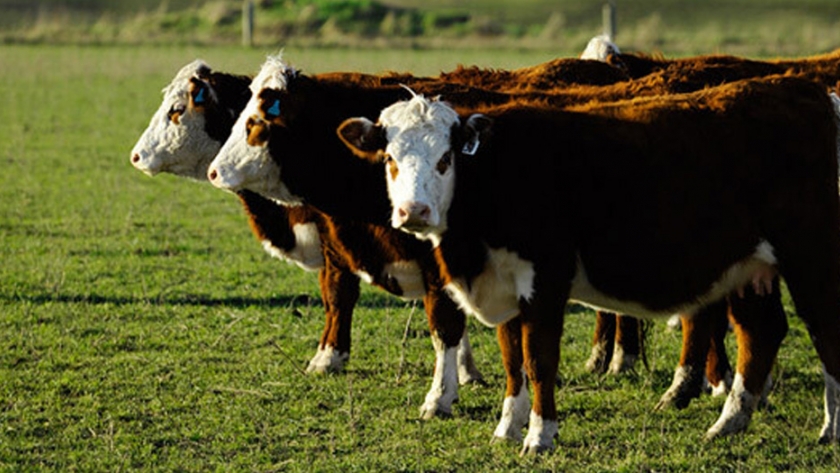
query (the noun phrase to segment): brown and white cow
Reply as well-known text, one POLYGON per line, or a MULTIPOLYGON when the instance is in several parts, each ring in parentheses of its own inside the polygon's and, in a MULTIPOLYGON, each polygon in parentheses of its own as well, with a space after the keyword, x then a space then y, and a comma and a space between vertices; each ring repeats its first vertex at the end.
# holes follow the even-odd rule
POLYGON ((691 314, 728 296, 740 350, 735 379, 719 420, 706 432, 709 438, 746 429, 786 329, 785 313, 765 306, 779 297, 776 270, 785 279, 799 315, 806 323, 823 366, 825 382, 825 416, 819 442, 840 441, 840 258, 836 104, 819 84, 793 77, 771 77, 732 83, 691 93, 581 106, 571 110, 516 104, 480 110, 464 108, 461 114, 447 103, 417 96, 384 109, 377 124, 364 117, 347 121, 340 132, 350 147, 367 161, 385 162, 384 176, 392 203, 391 225, 433 242, 447 287, 464 308, 486 324, 508 327, 509 338, 499 337, 503 353, 518 367, 518 353, 535 393, 529 419, 522 415, 529 402, 524 389, 508 390, 503 413, 513 420, 496 431, 497 436, 516 437, 527 419, 529 427, 523 453, 551 449, 558 428, 552 380, 558 364, 563 308, 569 299, 647 317, 664 317, 676 312, 691 314), (776 285, 770 293, 761 297, 768 284, 776 285))
POLYGON ((802 77, 824 85, 830 89, 834 88, 840 78, 840 48, 827 53, 799 58, 783 58, 759 61, 736 56, 717 54, 668 59, 661 55, 652 55, 640 53, 622 53, 616 45, 604 34, 591 39, 581 57, 606 62, 624 70, 632 79, 640 79, 660 72, 668 76, 683 76, 688 83, 693 79, 703 81, 708 84, 717 84, 742 78, 788 73, 802 77))
MULTIPOLYGON (((379 167, 347 159, 349 152, 335 135, 334 130, 346 117, 356 115, 377 116, 380 110, 396 100, 411 96, 403 87, 386 87, 381 84, 364 84, 304 75, 286 65, 280 58, 272 57, 265 62, 253 84, 254 97, 240 117, 230 137, 211 166, 209 177, 214 184, 225 189, 237 191, 248 189, 270 198, 294 204, 304 202, 322 209, 328 214, 357 220, 387 223, 390 206, 379 167)), ((693 369, 684 364, 675 374, 675 384, 663 398, 662 404, 683 407, 701 391, 704 360, 717 358, 706 354, 711 344, 706 330, 705 349, 703 343, 684 343, 684 355, 681 362, 698 363, 693 369), (686 350, 701 350, 686 357, 686 350)), ((480 92, 477 99, 467 91, 460 92, 448 90, 445 97, 480 102, 500 95, 480 92)), ((432 95, 443 92, 430 84, 414 84, 416 88, 432 95)), ((689 336, 693 331, 687 330, 683 337, 689 336)))
MULTIPOLYGON (((422 276, 413 260, 419 255, 430 254, 426 246, 403 234, 380 227, 332 219, 308 205, 285 206, 244 189, 237 193, 249 218, 250 227, 267 252, 273 256, 293 263, 304 269, 319 272, 319 281, 326 318, 317 352, 308 365, 307 372, 342 371, 350 356, 352 312, 359 296, 359 280, 364 280, 402 297, 419 298, 424 295, 423 279, 434 280, 438 271, 422 276)), ((231 127, 250 97, 250 77, 214 71, 203 61, 197 60, 183 67, 164 91, 164 100, 131 153, 132 165, 150 175, 168 173, 199 180, 206 180, 208 165, 230 133, 231 127)), ((559 59, 539 65, 514 71, 501 71, 460 68, 454 72, 441 74, 444 83, 465 84, 481 80, 501 88, 545 86, 549 83, 567 84, 585 80, 587 71, 598 82, 626 79, 626 75, 608 64, 559 59)), ((422 409, 424 417, 449 413, 457 392, 457 385, 442 387, 443 378, 437 377, 422 409)), ((395 73, 372 76, 354 73, 332 73, 324 75, 334 80, 369 81, 390 85, 423 82, 441 82, 440 78, 427 78, 395 73)), ((482 376, 474 365, 466 332, 457 349, 457 379, 461 384, 480 381, 482 376)), ((426 308, 432 318, 462 318, 448 297, 426 297, 426 308)), ((638 354, 638 341, 618 346, 619 353, 625 348, 628 355, 615 357, 622 361, 638 354)))

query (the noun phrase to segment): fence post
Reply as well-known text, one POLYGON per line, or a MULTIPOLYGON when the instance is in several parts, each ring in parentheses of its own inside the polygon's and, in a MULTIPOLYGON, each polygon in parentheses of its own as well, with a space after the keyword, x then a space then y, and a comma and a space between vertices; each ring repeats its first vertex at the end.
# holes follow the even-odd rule
POLYGON ((603 32, 611 41, 615 41, 617 31, 616 20, 616 4, 615 0, 609 0, 609 3, 605 4, 602 9, 602 14, 603 32))
POLYGON ((253 0, 244 0, 242 12, 242 44, 246 47, 252 47, 253 45, 254 8, 253 0))

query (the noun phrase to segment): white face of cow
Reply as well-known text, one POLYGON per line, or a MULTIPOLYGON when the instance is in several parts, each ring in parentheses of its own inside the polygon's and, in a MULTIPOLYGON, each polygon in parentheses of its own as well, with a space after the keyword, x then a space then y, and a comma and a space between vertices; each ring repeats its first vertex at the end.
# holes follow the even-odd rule
POLYGON ((277 56, 270 56, 263 65, 260 72, 253 80, 250 87, 253 95, 234 125, 230 137, 223 145, 210 165, 207 175, 213 185, 229 191, 249 190, 285 204, 299 204, 301 199, 291 194, 280 179, 281 168, 269 153, 269 138, 272 121, 280 116, 282 105, 278 99, 272 103, 265 103, 263 92, 271 89, 279 91, 287 88, 287 75, 294 72, 277 56))
POLYGON ((199 78, 200 71, 209 71, 209 67, 201 60, 197 60, 182 68, 171 83, 163 91, 163 102, 152 118, 147 129, 143 133, 131 152, 131 162, 133 166, 151 176, 161 172, 165 172, 199 180, 205 180, 208 165, 220 148, 220 143, 209 136, 205 130, 204 102, 215 99, 213 89, 205 82, 199 78))
POLYGON ((435 241, 447 228, 446 216, 454 194, 455 183, 454 142, 464 148, 456 151, 462 154, 473 154, 478 144, 477 134, 463 133, 470 128, 475 116, 471 117, 466 126, 461 128, 458 113, 444 102, 417 95, 410 100, 396 103, 383 110, 376 125, 364 118, 348 119, 339 129, 339 134, 347 145, 357 154, 368 159, 380 159, 385 161, 387 186, 392 206, 391 226, 435 241), (475 136, 465 140, 453 138, 453 132, 460 133, 459 137, 475 136))
POLYGON ((586 47, 579 57, 582 59, 595 60, 605 62, 610 55, 615 54, 620 54, 619 48, 610 40, 609 36, 604 34, 593 37, 588 43, 586 47))

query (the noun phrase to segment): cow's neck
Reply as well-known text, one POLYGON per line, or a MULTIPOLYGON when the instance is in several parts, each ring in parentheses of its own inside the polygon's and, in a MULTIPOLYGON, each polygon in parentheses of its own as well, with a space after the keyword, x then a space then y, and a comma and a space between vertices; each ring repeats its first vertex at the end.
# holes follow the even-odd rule
POLYGON ((222 143, 226 141, 230 134, 235 121, 245 107, 251 96, 249 86, 251 81, 250 77, 229 74, 218 72, 214 72, 206 79, 214 90, 219 102, 208 108, 205 112, 205 132, 212 138, 222 143))
POLYGON ((355 116, 363 116, 375 120, 382 109, 407 95, 407 91, 397 86, 380 88, 363 88, 355 85, 309 80, 294 93, 304 94, 302 106, 292 125, 287 128, 272 131, 272 153, 281 157, 281 168, 284 181, 292 193, 301 197, 308 203, 333 216, 386 225, 390 214, 390 203, 387 196, 383 166, 366 163, 355 157, 341 142, 335 131, 344 119, 355 116))

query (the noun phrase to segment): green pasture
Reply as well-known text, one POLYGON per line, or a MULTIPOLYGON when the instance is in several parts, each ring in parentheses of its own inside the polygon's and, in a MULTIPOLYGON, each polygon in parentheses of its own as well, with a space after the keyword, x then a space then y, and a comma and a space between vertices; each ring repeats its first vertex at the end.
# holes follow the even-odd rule
MULTIPOLYGON (((316 275, 270 258, 251 235, 237 199, 210 186, 169 176, 147 177, 129 166, 129 152, 159 103, 161 89, 182 65, 200 56, 218 69, 253 74, 269 51, 214 48, 40 47, 0 46, 0 471, 181 471, 185 472, 516 471, 789 471, 834 472, 840 465, 840 448, 815 443, 823 418, 821 369, 803 326, 789 306, 791 329, 780 352, 769 408, 757 413, 745 435, 702 443, 703 432, 716 420, 724 399, 704 396, 682 411, 653 412, 654 405, 670 383, 681 339, 658 322, 649 332, 649 367, 623 377, 601 377, 584 372, 594 318, 590 311, 569 307, 557 397, 561 417, 557 451, 538 458, 519 458, 520 445, 489 443, 500 412, 504 380, 494 331, 471 321, 470 331, 477 361, 489 385, 464 387, 452 419, 420 421, 418 412, 431 378, 433 354, 422 307, 366 287, 355 313, 352 360, 345 374, 313 377, 302 372, 315 350, 323 322, 316 275)), ((286 59, 307 72, 334 70, 409 70, 427 75, 463 63, 494 67, 516 67, 546 60, 551 56, 516 52, 380 52, 286 49, 286 59)), ((734 360, 734 339, 728 343, 734 360)))

